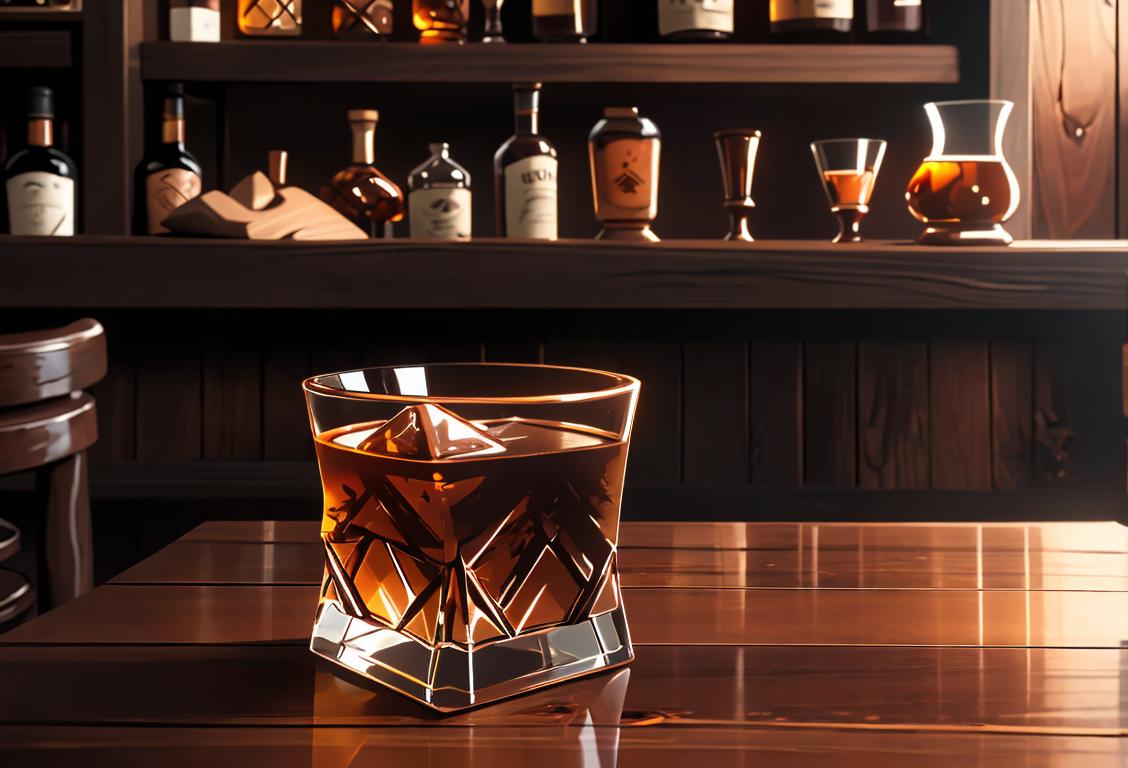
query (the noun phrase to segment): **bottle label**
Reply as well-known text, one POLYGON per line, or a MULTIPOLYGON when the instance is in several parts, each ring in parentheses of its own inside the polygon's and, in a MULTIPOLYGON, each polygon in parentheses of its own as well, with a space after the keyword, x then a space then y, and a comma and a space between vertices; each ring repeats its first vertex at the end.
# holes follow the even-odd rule
POLYGON ((506 167, 504 173, 506 208, 506 237, 514 238, 556 240, 558 231, 557 202, 557 159, 546 155, 538 155, 519 160, 506 167))
POLYGON ((409 198, 410 220, 410 231, 413 238, 463 240, 471 238, 471 211, 472 197, 470 189, 460 188, 433 188, 412 191, 409 198))
POLYGON ((74 232, 75 204, 75 180, 41 170, 19 174, 7 180, 6 187, 11 235, 43 235, 72 236, 74 232))
POLYGON ((147 230, 149 234, 160 234, 170 231, 161 224, 167 216, 176 208, 199 195, 201 191, 201 181, 199 176, 189 170, 180 168, 170 168, 151 173, 146 179, 146 191, 147 230))
POLYGON ((804 19, 853 19, 853 0, 770 0, 770 18, 772 22, 804 19))
POLYGON ((532 7, 534 16, 571 16, 576 13, 577 9, 574 0, 533 0, 532 7))
POLYGON ((726 33, 733 33, 734 26, 733 0, 659 0, 659 33, 664 36, 684 31, 695 30, 710 30, 726 33))
POLYGON ((170 9, 170 26, 169 39, 173 41, 220 42, 220 13, 218 7, 213 10, 205 7, 190 6, 170 9))
POLYGON ((602 151, 602 198, 610 205, 624 210, 649 211, 656 206, 657 194, 657 178, 660 143, 655 139, 641 139, 627 138, 609 142, 602 151))

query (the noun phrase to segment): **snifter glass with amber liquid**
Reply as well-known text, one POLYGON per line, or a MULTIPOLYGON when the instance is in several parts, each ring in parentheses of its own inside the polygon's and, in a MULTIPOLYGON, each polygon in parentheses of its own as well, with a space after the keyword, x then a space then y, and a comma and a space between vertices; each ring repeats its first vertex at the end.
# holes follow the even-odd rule
POLYGON ((1007 120, 1013 107, 1013 102, 1001 100, 965 100, 929 103, 924 106, 933 132, 933 148, 909 182, 906 197, 910 213, 927 226, 916 242, 923 244, 952 245, 1008 245, 1014 240, 1002 226, 1016 211, 1020 198, 1018 182, 1003 154, 1002 142, 1007 120))
POLYGON ((443 712, 477 705, 628 663, 633 653, 622 603, 616 552, 623 481, 639 382, 623 374, 550 366, 469 363, 371 368, 317 376, 303 382, 324 492, 321 533, 326 567, 311 643, 312 651, 355 673, 443 712))
POLYGON ((832 243, 854 243, 862 241, 860 226, 863 219, 869 211, 869 205, 886 148, 886 142, 878 139, 852 138, 815 141, 811 146, 817 168, 830 204, 830 210, 839 222, 839 231, 832 243))

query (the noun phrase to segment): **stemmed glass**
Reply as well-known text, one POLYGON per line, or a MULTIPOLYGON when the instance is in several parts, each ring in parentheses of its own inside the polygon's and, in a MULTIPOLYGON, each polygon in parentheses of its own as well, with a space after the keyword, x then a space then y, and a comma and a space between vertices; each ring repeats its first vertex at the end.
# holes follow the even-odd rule
POLYGON ((505 0, 481 0, 485 10, 485 21, 483 43, 505 43, 503 32, 501 18, 501 11, 504 4, 505 0))
POLYGON ((885 140, 861 138, 818 140, 811 144, 813 155, 830 204, 830 209, 839 222, 839 231, 832 243, 861 242, 860 223, 869 210, 869 204, 886 147, 885 140))

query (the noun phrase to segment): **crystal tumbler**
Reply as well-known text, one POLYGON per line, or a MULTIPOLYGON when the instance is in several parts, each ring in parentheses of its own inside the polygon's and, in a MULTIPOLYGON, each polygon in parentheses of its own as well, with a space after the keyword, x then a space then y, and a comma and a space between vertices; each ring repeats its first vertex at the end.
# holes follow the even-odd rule
POLYGON ((616 557, 620 504, 631 429, 640 383, 629 376, 585 369, 532 365, 467 363, 373 368, 316 376, 303 382, 324 491, 324 512, 321 530, 326 567, 310 649, 335 663, 442 712, 474 706, 630 662, 633 653, 622 603, 616 557))

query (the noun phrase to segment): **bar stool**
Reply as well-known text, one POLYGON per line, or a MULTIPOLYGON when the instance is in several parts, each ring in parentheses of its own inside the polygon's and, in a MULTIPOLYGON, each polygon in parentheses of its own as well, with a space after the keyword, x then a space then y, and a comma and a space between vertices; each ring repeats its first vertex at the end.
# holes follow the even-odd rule
MULTIPOLYGON (((94 399, 82 390, 104 377, 107 365, 105 333, 96 320, 84 319, 59 329, 0 336, 0 475, 36 469, 36 487, 46 501, 44 546, 40 548, 47 576, 42 605, 55 607, 91 590, 93 578, 92 550, 86 449, 96 441, 97 431, 94 399)), ((35 596, 24 578, 10 571, 0 570, 0 624, 10 621, 29 608, 35 596)), ((10 524, 0 520, 0 561, 17 551, 20 543, 19 532, 10 524)))

